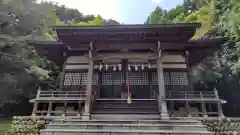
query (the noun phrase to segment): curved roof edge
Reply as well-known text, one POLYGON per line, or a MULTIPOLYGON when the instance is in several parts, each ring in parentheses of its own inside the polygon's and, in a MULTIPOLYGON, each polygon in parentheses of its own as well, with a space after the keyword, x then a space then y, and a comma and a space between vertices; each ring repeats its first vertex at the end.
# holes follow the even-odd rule
POLYGON ((154 28, 166 28, 183 27, 188 27, 199 28, 201 25, 201 23, 178 23, 174 24, 140 24, 124 25, 101 25, 81 26, 71 25, 73 26, 67 25, 57 25, 51 26, 52 28, 60 30, 69 29, 100 29, 98 30, 103 29, 123 29, 127 28, 132 29, 141 28, 145 29, 154 28))

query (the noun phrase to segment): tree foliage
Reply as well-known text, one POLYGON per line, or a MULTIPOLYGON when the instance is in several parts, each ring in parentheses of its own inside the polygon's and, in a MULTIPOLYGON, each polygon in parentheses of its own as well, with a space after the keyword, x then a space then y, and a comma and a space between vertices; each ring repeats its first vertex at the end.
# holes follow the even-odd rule
POLYGON ((167 11, 166 10, 164 15, 158 14, 160 10, 155 10, 149 17, 147 22, 151 24, 151 22, 158 23, 166 23, 164 22, 173 23, 200 22, 202 25, 194 37, 194 39, 205 37, 221 37, 227 39, 226 43, 222 45, 221 49, 212 57, 206 59, 200 64, 193 68, 193 74, 196 84, 201 84, 201 88, 211 89, 214 87, 218 89, 222 97, 228 101, 228 104, 226 105, 227 115, 233 116, 240 115, 235 113, 240 109, 240 105, 238 105, 240 93, 239 94, 240 66, 240 12, 240 1, 238 0, 197 0, 187 0, 182 4, 177 6, 177 7, 167 11), (154 20, 165 20, 163 21, 156 21, 154 20))
POLYGON ((0 3, 0 70, 0 114, 2 109, 6 113, 12 113, 7 111, 9 104, 17 104, 24 103, 25 107, 28 102, 36 93, 38 86, 40 86, 45 89, 55 89, 58 87, 59 73, 59 68, 52 62, 38 56, 34 48, 27 44, 27 40, 56 40, 56 35, 50 26, 58 24, 79 25, 93 25, 116 24, 120 24, 116 21, 112 20, 106 20, 99 16, 96 17, 92 15, 84 15, 76 9, 71 9, 64 6, 60 6, 52 3, 39 3, 35 0, 1 0, 0 3))

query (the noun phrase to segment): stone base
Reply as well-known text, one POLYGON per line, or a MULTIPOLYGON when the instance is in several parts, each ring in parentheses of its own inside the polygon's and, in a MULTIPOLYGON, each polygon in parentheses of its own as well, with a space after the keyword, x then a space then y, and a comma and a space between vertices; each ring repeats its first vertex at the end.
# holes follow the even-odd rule
POLYGON ((85 120, 89 120, 91 115, 89 114, 91 113, 85 113, 82 115, 82 119, 85 120))
POLYGON ((162 120, 169 120, 169 115, 166 113, 160 113, 160 116, 162 120))

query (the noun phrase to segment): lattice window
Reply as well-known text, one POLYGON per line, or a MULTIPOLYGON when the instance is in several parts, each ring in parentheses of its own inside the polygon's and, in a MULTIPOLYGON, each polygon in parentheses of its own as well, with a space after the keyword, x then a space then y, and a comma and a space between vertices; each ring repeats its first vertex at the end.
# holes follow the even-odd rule
POLYGON ((122 85, 124 82, 124 77, 123 72, 113 72, 113 76, 114 76, 113 80, 113 84, 116 85, 122 85))
MULTIPOLYGON (((165 72, 163 73, 164 77, 164 84, 166 85, 170 85, 170 81, 169 72, 165 72)), ((152 72, 152 84, 154 85, 158 85, 158 81, 157 72, 152 72)))
POLYGON ((112 73, 110 72, 103 72, 102 77, 102 85, 112 85, 112 73))
POLYGON ((65 73, 64 80, 64 85, 68 85, 66 86, 72 85, 72 79, 73 73, 65 73))
POLYGON ((98 85, 99 73, 98 72, 94 72, 93 74, 93 78, 92 85, 98 85))
POLYGON ((80 73, 82 72, 77 73, 79 72, 74 72, 70 73, 65 73, 64 81, 64 85, 66 86, 70 86, 74 85, 75 86, 86 85, 87 83, 87 73, 84 72, 80 73))
MULTIPOLYGON (((185 72, 166 72, 162 73, 164 74, 164 84, 167 85, 188 85, 188 80, 187 73, 185 72)), ((152 72, 152 79, 153 85, 158 85, 158 83, 157 72, 152 72)))
POLYGON ((87 78, 87 74, 89 73, 85 72, 83 73, 82 74, 82 85, 87 85, 87 80, 88 82, 87 78))
POLYGON ((170 72, 171 81, 171 85, 188 85, 188 80, 187 73, 185 72, 170 72))
MULTIPOLYGON (((65 72, 64 85, 67 86, 74 86, 87 85, 88 81, 87 83, 88 80, 87 79, 87 74, 89 73, 85 72, 76 72, 68 73, 70 72, 66 73, 65 72)), ((98 85, 98 75, 100 74, 96 73, 93 73, 93 78, 92 85, 98 85)))
POLYGON ((123 74, 122 72, 103 72, 102 77, 102 85, 122 85, 124 83, 124 79, 123 74))
POLYGON ((169 72, 165 72, 163 73, 164 75, 164 84, 167 85, 171 85, 171 80, 169 74, 169 72))
POLYGON ((130 85, 148 85, 149 84, 148 77, 148 72, 129 72, 129 76, 128 76, 130 81, 130 85))
POLYGON ((158 83, 157 72, 152 72, 152 84, 154 85, 158 85, 158 83))

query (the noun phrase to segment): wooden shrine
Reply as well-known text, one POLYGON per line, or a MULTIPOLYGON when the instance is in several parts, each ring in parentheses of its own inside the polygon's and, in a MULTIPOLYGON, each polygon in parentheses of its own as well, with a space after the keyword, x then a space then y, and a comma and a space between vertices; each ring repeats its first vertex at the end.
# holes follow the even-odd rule
POLYGON ((189 74, 190 68, 196 65, 208 56, 211 56, 220 46, 225 40, 219 38, 192 40, 193 35, 200 26, 198 23, 186 23, 182 24, 146 25, 123 25, 101 26, 54 26, 58 36, 58 41, 29 41, 29 44, 33 45, 40 56, 45 57, 58 65, 61 69, 61 81, 57 90, 39 90, 35 99, 31 100, 34 105, 32 116, 69 116, 90 119, 94 109, 94 104, 98 101, 120 101, 124 104, 129 104, 143 100, 147 100, 156 102, 160 117, 165 120, 171 117, 224 117, 221 106, 224 101, 219 98, 216 90, 209 90, 195 91, 189 74))

